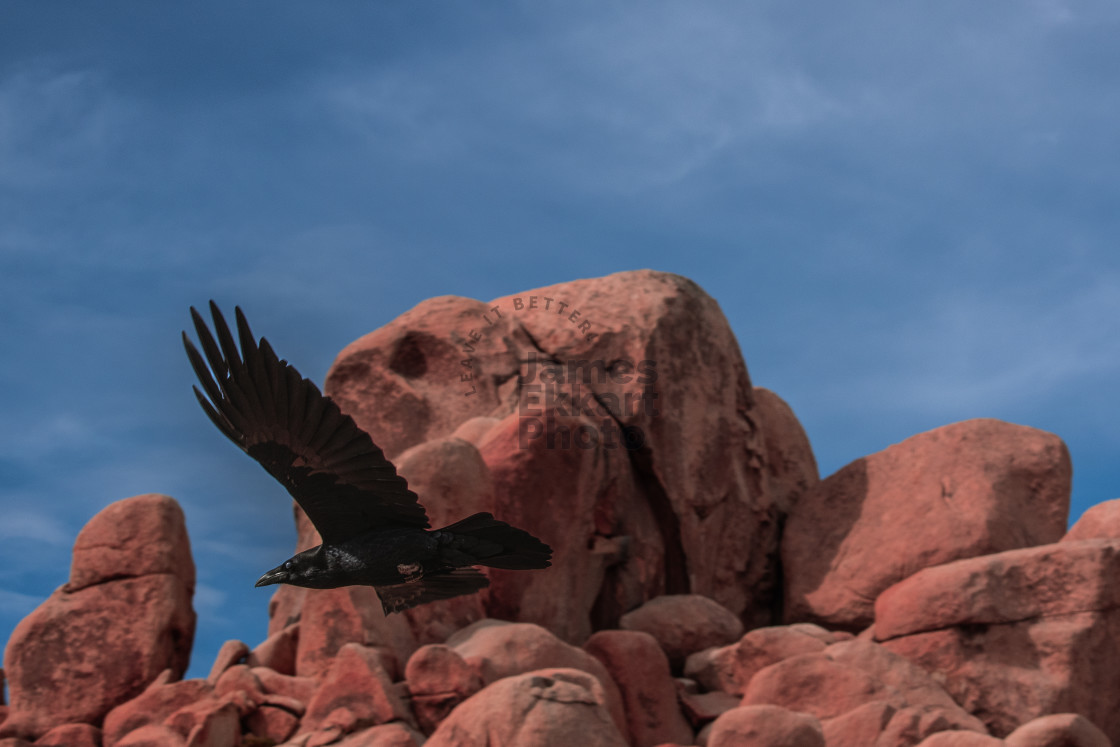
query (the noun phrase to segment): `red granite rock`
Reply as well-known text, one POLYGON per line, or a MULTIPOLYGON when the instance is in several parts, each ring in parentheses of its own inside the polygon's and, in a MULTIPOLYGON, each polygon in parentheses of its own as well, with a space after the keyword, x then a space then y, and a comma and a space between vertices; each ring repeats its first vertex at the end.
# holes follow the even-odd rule
POLYGON ((1055 542, 1065 533, 1072 470, 1066 446, 1055 436, 1040 430, 989 419, 979 419, 956 423, 913 436, 882 451, 854 461, 815 486, 799 499, 786 524, 782 542, 786 621, 816 621, 826 626, 857 631, 872 623, 874 600, 884 589, 924 568, 960 559, 1055 542))
POLYGON ((186 739, 175 730, 162 724, 151 723, 131 732, 115 743, 112 747, 188 747, 186 739))
POLYGON ((247 663, 253 667, 265 667, 285 675, 293 675, 295 671, 296 654, 298 645, 299 626, 297 622, 274 633, 250 652, 247 658, 247 663))
POLYGON ((752 625, 770 623, 776 588, 779 499, 787 502, 813 466, 796 462, 805 445, 780 407, 761 414, 735 338, 715 301, 688 279, 664 273, 637 271, 552 286, 483 303, 447 296, 425 302, 342 350, 328 374, 324 388, 391 457, 426 441, 447 437, 476 416, 507 419, 502 426, 479 427, 473 435, 494 478, 496 515, 544 536, 556 550, 552 573, 495 574, 486 612, 541 623, 571 642, 588 634, 587 619, 597 628, 614 627, 620 614, 661 593, 699 593, 713 598, 752 625), (529 428, 544 424, 546 411, 558 414, 557 426, 592 426, 600 438, 588 462, 562 448, 537 448, 545 436, 529 440, 529 428), (546 407, 544 385, 562 395, 574 394, 579 376, 545 382, 526 365, 529 355, 590 364, 591 381, 579 383, 580 407, 546 407), (632 452, 607 446, 608 432, 630 427, 647 448, 632 452), (582 580, 578 590, 563 586, 574 575, 582 580), (784 460, 771 470, 770 452, 784 460), (563 608, 547 602, 557 597, 568 601, 563 608), (561 477, 568 478, 565 492, 555 486, 561 477), (601 551, 586 559, 588 546, 601 551), (585 397, 590 389, 600 404, 585 397))
POLYGON ((1105 734, 1088 720, 1077 714, 1064 713, 1042 716, 1032 720, 1018 727, 1003 740, 1008 747, 1111 747, 1113 743, 1105 734))
MULTIPOLYGON (((879 739, 898 710, 894 704, 884 700, 875 700, 863 704, 842 714, 821 721, 825 743, 830 747, 866 747, 880 744, 879 739)), ((904 747, 893 743, 888 747, 904 747)))
POLYGON ((820 720, 834 718, 872 701, 887 701, 899 707, 906 703, 898 692, 857 667, 834 661, 823 653, 792 656, 762 669, 749 682, 743 696, 742 705, 776 705, 787 709, 811 714, 820 720))
POLYGON ((207 679, 211 684, 215 684, 223 673, 231 667, 247 659, 249 652, 249 646, 240 640, 229 640, 224 643, 218 652, 207 679))
POLYGON ((792 625, 757 628, 745 634, 737 643, 706 649, 690 655, 685 661, 684 674, 696 680, 706 691, 720 691, 740 696, 755 673, 765 667, 794 655, 819 652, 837 640, 837 635, 812 624, 805 623, 792 625))
POLYGON ((736 643, 725 646, 714 646, 689 655, 685 662, 682 672, 685 678, 692 680, 705 691, 718 691, 741 696, 741 686, 734 678, 734 663, 736 643))
POLYGON ((305 705, 309 703, 319 683, 315 678, 284 675, 264 667, 252 667, 251 671, 261 685, 266 694, 273 694, 288 697, 305 705))
POLYGON ((753 387, 757 424, 762 435, 769 493, 783 514, 787 514, 795 506, 802 495, 819 482, 819 474, 815 458, 807 435, 789 405, 773 391, 762 387, 753 387))
POLYGON ((110 580, 156 574, 176 575, 192 594, 195 586, 195 571, 182 510, 173 498, 157 494, 144 494, 112 503, 92 518, 78 534, 73 549, 70 578, 66 589, 72 592, 110 580))
POLYGON ((926 738, 919 743, 918 747, 1003 747, 1006 743, 999 738, 968 731, 955 731, 951 730, 937 732, 926 738))
POLYGON ((963 728, 979 732, 987 731, 982 722, 962 709, 943 687, 925 670, 886 648, 868 641, 852 640, 834 644, 825 649, 825 655, 835 662, 860 669, 899 694, 907 705, 934 708, 956 728, 963 728))
POLYGON ((441 721, 461 702, 483 688, 483 681, 477 670, 469 665, 454 649, 442 644, 431 644, 420 647, 409 659, 404 672, 411 698, 411 704, 421 731, 426 734, 432 733, 441 721))
POLYGON ((622 629, 646 632, 655 639, 666 653, 674 670, 680 672, 689 654, 714 646, 730 643, 742 636, 743 626, 737 617, 717 602, 701 595, 668 595, 653 599, 636 609, 622 616, 620 623, 622 629))
MULTIPOLYGON (((406 617, 396 614, 385 616, 374 589, 367 586, 349 586, 335 589, 317 590, 307 596, 301 609, 300 630, 297 647, 296 674, 302 676, 319 676, 330 666, 336 655, 346 643, 355 643, 367 646, 377 646, 392 652, 397 661, 404 661, 417 646, 406 617)), ((388 669, 396 670, 395 664, 388 669)))
MULTIPOLYGON (((627 605, 637 604, 663 589, 657 572, 664 562, 663 544, 651 510, 643 504, 629 460, 616 449, 551 448, 543 438, 522 442, 525 419, 515 412, 504 419, 479 446, 495 483, 495 515, 541 538, 553 548, 552 567, 543 571, 489 570, 491 586, 485 597, 489 616, 538 623, 569 643, 583 642, 596 626, 608 626, 627 605)), ((589 418, 555 415, 556 430, 591 428, 589 418)), ((553 418, 551 409, 541 418, 553 418)))
POLYGON ((1120 740, 1120 712, 1114 707, 1120 694, 1120 663, 1115 642, 1120 634, 1120 587, 1114 582, 1120 572, 1120 540, 1081 540, 1011 551, 927 568, 885 591, 876 604, 877 617, 874 634, 888 648, 936 674, 955 701, 984 721, 992 733, 1001 737, 1033 718, 1055 712, 1077 712, 1098 726, 1114 741, 1120 740))
POLYGON ((266 704, 257 709, 243 719, 243 723, 250 734, 263 740, 270 740, 275 744, 282 743, 294 734, 299 724, 299 717, 287 709, 266 704))
POLYGON ((113 708, 106 716, 103 723, 103 740, 106 747, 111 747, 124 739, 128 735, 144 726, 163 723, 171 714, 188 705, 212 698, 214 689, 206 680, 198 679, 172 681, 172 671, 164 672, 138 696, 113 708))
POLYGON ((491 430, 501 422, 499 418, 484 416, 477 416, 465 421, 454 430, 450 437, 459 438, 477 446, 483 442, 491 430))
POLYGON ((451 636, 447 642, 481 677, 487 685, 499 679, 541 669, 562 668, 579 669, 595 677, 603 691, 604 701, 621 734, 627 729, 627 723, 619 689, 601 662, 581 649, 567 644, 542 627, 529 623, 509 623, 486 619, 478 622, 451 636))
POLYGON ((121 500, 98 513, 79 534, 74 555, 89 562, 89 569, 76 563, 71 572, 76 576, 18 624, 6 646, 4 662, 10 699, 9 717, 0 725, 0 736, 38 737, 54 726, 67 723, 98 723, 113 706, 137 695, 167 667, 178 677, 187 668, 196 617, 190 605, 195 574, 181 512, 172 498, 150 495, 121 500), (152 531, 140 542, 137 531, 152 531), (165 573, 172 561, 180 566, 165 573))
POLYGON ((231 702, 225 702, 214 698, 197 701, 181 708, 166 719, 163 724, 185 737, 188 747, 237 747, 241 742, 240 716, 237 707, 231 702))
POLYGON ((619 731, 606 706, 605 694, 599 680, 585 671, 567 668, 548 668, 503 678, 489 685, 454 709, 425 743, 425 747, 567 747, 574 744, 583 747, 627 747, 627 742, 619 731))
POLYGON ((1086 510, 1060 541, 1064 542, 1091 539, 1120 539, 1120 499, 1113 499, 1095 505, 1086 510))
POLYGON ((101 730, 95 726, 88 724, 65 724, 53 728, 34 742, 35 747, 102 747, 101 730))
MULTIPOLYGON (((422 496, 432 527, 443 527, 472 514, 484 511, 494 512, 494 489, 489 470, 475 446, 459 438, 450 437, 426 442, 413 447, 402 453, 397 461, 398 472, 408 480, 410 489, 422 496)), ((486 616, 482 594, 473 594, 427 604, 407 610, 404 614, 418 644, 443 642, 450 634, 486 616)))
POLYGON ((245 716, 266 700, 266 696, 262 684, 251 668, 244 664, 236 664, 223 672, 216 680, 214 686, 214 694, 221 699, 226 699, 236 704, 239 710, 239 715, 245 716))
POLYGON ((401 722, 391 723, 372 727, 350 735, 335 744, 339 747, 419 747, 425 743, 423 735, 401 722))
POLYGON ((701 727, 717 718, 723 713, 741 705, 741 698, 721 691, 700 693, 678 693, 681 707, 690 724, 696 727, 701 727))
POLYGON ((749 631, 738 642, 728 647, 728 654, 714 658, 715 672, 705 671, 701 683, 709 685, 708 689, 721 689, 732 694, 741 695, 754 675, 763 668, 795 655, 822 652, 828 644, 814 631, 801 630, 794 626, 770 626, 749 631))
POLYGON ((7 646, 5 662, 10 678, 11 711, 0 730, 0 735, 19 734, 36 737, 58 723, 97 722, 117 703, 129 700, 168 666, 179 677, 187 666, 195 619, 187 589, 176 576, 159 574, 106 582, 71 593, 59 589, 16 627, 7 646))
POLYGON ((706 743, 707 747, 745 747, 750 744, 770 747, 825 747, 825 740, 820 722, 810 714, 796 712, 772 705, 751 705, 737 708, 725 712, 711 724, 706 743))
POLYGON ((611 630, 598 632, 591 636, 583 648, 602 663, 610 676, 619 687, 627 720, 629 743, 635 747, 651 747, 666 742, 690 743, 693 733, 678 703, 677 692, 671 674, 668 659, 655 638, 647 633, 636 631, 611 630))
POLYGON ((411 713, 398 696, 389 676, 382 666, 376 652, 356 643, 347 643, 338 651, 308 706, 300 727, 300 733, 312 732, 332 727, 330 716, 338 709, 348 709, 353 715, 353 721, 342 726, 343 733, 394 720, 412 721, 411 713))

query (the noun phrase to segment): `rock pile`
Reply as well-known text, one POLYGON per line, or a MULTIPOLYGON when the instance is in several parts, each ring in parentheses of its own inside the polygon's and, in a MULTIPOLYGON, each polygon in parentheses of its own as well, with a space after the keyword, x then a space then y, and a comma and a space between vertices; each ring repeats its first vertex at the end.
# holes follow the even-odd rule
MULTIPOLYGON (((386 619, 370 588, 307 591, 283 586, 271 600, 269 637, 254 648, 235 640, 223 646, 207 679, 182 680, 193 634, 193 566, 180 510, 171 498, 144 495, 110 505, 81 530, 69 582, 18 626, 4 658, 12 703, 0 707, 0 747, 34 744, 79 747, 329 745, 348 747, 734 746, 803 747, 980 745, 1101 747, 1120 741, 1120 586, 1120 500, 1099 505, 1066 534, 1071 468, 1066 447, 1051 433, 992 420, 971 420, 917 435, 819 480, 807 438, 788 406, 769 390, 752 387, 734 338, 716 303, 685 278, 638 271, 550 287, 483 303, 449 296, 428 301, 343 350, 328 376, 327 391, 382 445, 424 500, 436 526, 475 511, 489 510, 547 540, 557 552, 552 570, 535 574, 490 572, 492 587, 479 595, 431 604, 386 619)), ((296 511, 300 548, 317 543, 312 526, 296 511)))

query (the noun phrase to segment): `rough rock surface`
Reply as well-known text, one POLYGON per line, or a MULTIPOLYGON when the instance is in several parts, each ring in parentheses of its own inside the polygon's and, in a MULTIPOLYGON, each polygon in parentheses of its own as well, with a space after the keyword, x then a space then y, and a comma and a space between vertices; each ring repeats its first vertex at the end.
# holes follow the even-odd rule
POLYGON ((619 687, 626 715, 630 743, 636 747, 650 747, 668 742, 689 743, 694 735, 678 705, 677 691, 672 679, 668 659, 655 638, 644 632, 615 630, 599 632, 591 636, 583 648, 604 665, 609 675, 619 687))
POLYGON ((430 644, 420 647, 408 660, 405 670, 405 677, 410 691, 412 708, 416 716, 421 730, 429 735, 459 703, 483 688, 483 681, 479 672, 464 660, 457 651, 443 644, 430 644))
POLYGON ((529 623, 510 623, 486 619, 478 622, 451 636, 447 642, 480 676, 485 685, 503 678, 535 670, 550 668, 569 668, 581 670, 596 678, 603 692, 602 697, 608 711, 622 733, 626 730, 626 719, 618 687, 601 662, 583 650, 567 644, 542 627, 529 623))
POLYGON ((764 745, 768 747, 826 747, 822 727, 817 719, 805 713, 797 712, 771 705, 749 705, 727 711, 714 721, 707 738, 707 747, 744 747, 748 745, 764 745))
POLYGON ((425 747, 571 747, 626 747, 627 743, 609 714, 600 681, 584 671, 553 667, 502 679, 488 686, 456 708, 425 743, 425 747))
POLYGON ((1120 539, 1120 499, 1113 499, 1093 506, 1086 510, 1078 520, 1062 538, 1061 542, 1076 541, 1090 539, 1120 539))
POLYGON ((1092 723, 1080 715, 1067 713, 1043 716, 1026 723, 1019 727, 1005 738, 1005 742, 1008 747, 1112 747, 1112 741, 1092 723))
POLYGON ((652 636, 664 650, 674 670, 680 671, 689 654, 709 647, 729 643, 741 636, 743 627, 736 616, 713 600, 700 595, 666 595, 649 601, 638 608, 622 616, 619 625, 624 630, 642 631, 652 636))
POLYGON ((101 730, 89 724, 64 724, 51 729, 35 742, 36 747, 101 747, 101 730))
MULTIPOLYGON (((641 271, 557 286, 483 303, 453 298, 433 299, 347 348, 333 366, 327 386, 379 441, 424 500, 435 526, 487 509, 545 538, 557 551, 553 569, 535 574, 487 570, 493 585, 481 593, 385 617, 371 589, 308 590, 281 585, 269 605, 269 636, 254 648, 232 640, 216 656, 207 678, 182 681, 193 627, 190 597, 195 575, 180 511, 169 497, 141 496, 109 506, 83 529, 75 545, 70 581, 21 624, 6 649, 13 705, 0 705, 0 747, 63 744, 73 747, 222 747, 276 744, 288 747, 422 747, 485 745, 639 745, 646 747, 765 745, 893 747, 990 745, 1103 747, 1120 741, 1120 585, 1120 501, 1090 509, 1064 537, 1069 475, 1065 447, 1051 434, 990 420, 966 421, 922 434, 856 462, 820 483, 806 436, 785 402, 768 390, 751 387, 734 341, 714 302, 682 277, 641 271), (610 425, 627 428, 633 450, 607 444, 610 425), (531 427, 550 416, 553 433, 540 437, 531 427)), ((295 509, 299 550, 319 542, 305 514, 295 509)))
POLYGON ((805 493, 789 516, 782 539, 782 561, 785 577, 785 621, 810 621, 855 632, 872 623, 874 600, 884 589, 926 567, 954 560, 1058 541, 1066 529, 1072 470, 1068 452, 1061 440, 1048 432, 991 419, 977 419, 957 423, 915 435, 880 452, 855 460, 805 493))
POLYGON ((301 731, 330 730, 337 727, 342 734, 395 720, 412 722, 411 713, 394 688, 390 676, 383 668, 376 652, 355 643, 347 643, 338 651, 309 704, 301 724, 301 731))
POLYGON ((753 387, 754 397, 757 413, 757 424, 761 432, 766 459, 769 493, 783 514, 788 514, 802 496, 819 482, 819 474, 815 458, 807 435, 789 405, 773 391, 762 387, 753 387))
POLYGON ((328 375, 325 389, 392 456, 423 442, 449 436, 474 417, 502 420, 478 446, 494 477, 496 508, 549 541, 556 550, 553 574, 496 574, 487 613, 541 623, 571 642, 579 642, 595 627, 614 627, 620 614, 661 593, 699 593, 714 598, 749 624, 770 623, 775 595, 780 506, 793 502, 799 489, 817 480, 803 432, 772 398, 759 409, 735 338, 715 301, 688 279, 665 273, 637 271, 557 285, 483 302, 455 297, 432 298, 342 350, 328 375), (550 411, 559 427, 592 427, 599 438, 595 449, 534 448, 546 437, 530 438, 529 428, 544 424, 550 411), (526 362, 531 358, 591 363, 572 376, 564 366, 561 381, 526 362), (606 444, 624 426, 640 433, 644 448, 632 450, 606 444), (574 574, 584 580, 579 590, 552 589, 574 574), (559 475, 570 475, 566 491, 552 488, 559 475), (526 490, 544 495, 526 502, 526 490), (558 595, 565 605, 546 604, 558 595), (625 555, 616 546, 627 537, 625 555), (769 453, 782 461, 770 466, 769 453))
POLYGON ((1042 715, 1072 711, 1086 717, 1115 741, 1120 741, 1120 712, 1114 706, 1120 689, 1120 662, 1114 642, 1120 634, 1120 540, 1082 540, 1004 552, 928 568, 891 587, 877 600, 874 635, 889 649, 938 674, 955 700, 986 723, 993 734, 1004 736, 1023 723, 1042 715))
POLYGON ((54 726, 73 722, 96 723, 114 706, 138 694, 167 667, 178 677, 187 669, 196 618, 191 605, 195 576, 182 512, 173 498, 157 495, 142 495, 113 503, 91 519, 78 535, 70 583, 60 588, 16 627, 6 648, 4 662, 10 697, 10 714, 0 727, 0 736, 38 737, 54 726))
POLYGON ((823 651, 833 640, 823 628, 811 626, 825 634, 825 638, 796 626, 769 626, 749 631, 737 643, 726 646, 706 649, 690 655, 685 665, 684 675, 695 679, 708 690, 718 690, 741 696, 748 682, 760 669, 792 656, 823 651))

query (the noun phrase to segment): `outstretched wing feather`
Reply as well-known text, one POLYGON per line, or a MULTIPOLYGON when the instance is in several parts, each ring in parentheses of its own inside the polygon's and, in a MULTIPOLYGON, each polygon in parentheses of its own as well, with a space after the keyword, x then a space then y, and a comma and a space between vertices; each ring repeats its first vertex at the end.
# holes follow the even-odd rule
POLYGON ((184 348, 203 389, 193 388, 202 408, 219 430, 256 460, 287 489, 311 519, 325 541, 334 543, 387 524, 428 527, 427 518, 415 495, 384 454, 363 430, 330 399, 286 361, 279 359, 265 339, 255 343, 247 321, 239 308, 235 312, 240 351, 218 307, 211 302, 214 336, 196 310, 190 309, 202 351, 201 355, 184 333, 184 348))

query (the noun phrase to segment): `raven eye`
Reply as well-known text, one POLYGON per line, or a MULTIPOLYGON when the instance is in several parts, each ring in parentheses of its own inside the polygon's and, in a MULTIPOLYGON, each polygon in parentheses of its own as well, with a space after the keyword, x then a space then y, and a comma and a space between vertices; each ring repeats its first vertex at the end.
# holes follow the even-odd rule
POLYGON ((284 569, 289 571, 292 567, 292 562, 293 561, 289 560, 284 563, 284 569))

